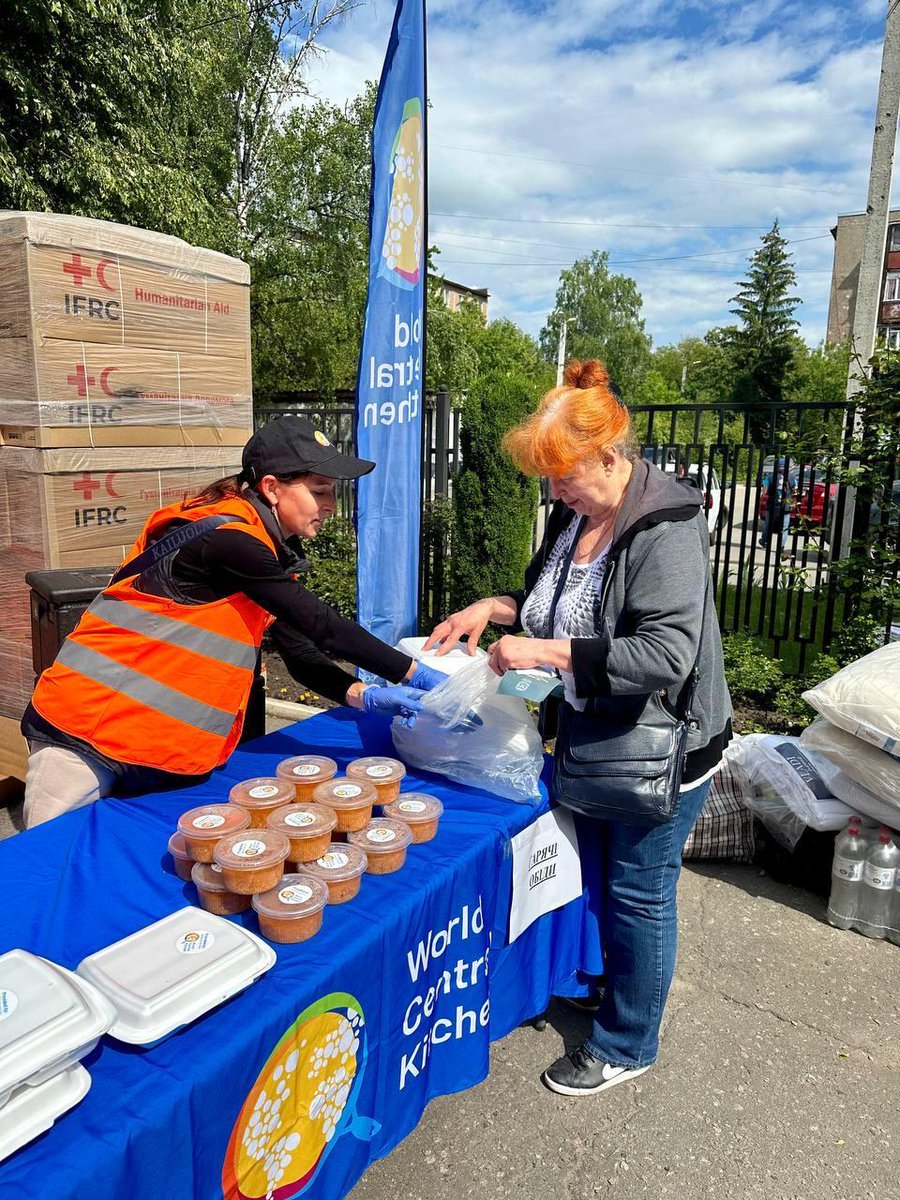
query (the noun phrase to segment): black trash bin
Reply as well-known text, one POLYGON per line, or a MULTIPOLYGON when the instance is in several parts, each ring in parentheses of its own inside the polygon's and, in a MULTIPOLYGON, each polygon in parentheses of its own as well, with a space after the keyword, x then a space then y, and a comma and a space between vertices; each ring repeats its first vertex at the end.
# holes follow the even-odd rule
MULTIPOLYGON (((25 580, 31 590, 31 624, 33 665, 36 677, 53 662, 66 637, 72 632, 85 610, 108 583, 115 567, 98 568, 42 570, 26 573, 25 580)), ((258 660, 247 708, 241 743, 265 734, 265 686, 258 660)))

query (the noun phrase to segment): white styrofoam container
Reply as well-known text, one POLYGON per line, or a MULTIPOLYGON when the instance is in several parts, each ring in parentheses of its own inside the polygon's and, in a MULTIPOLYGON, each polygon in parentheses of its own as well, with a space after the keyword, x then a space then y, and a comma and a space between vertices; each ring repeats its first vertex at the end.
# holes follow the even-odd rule
POLYGON ((95 985, 113 1004, 119 1015, 109 1031, 111 1036, 125 1043, 147 1045, 157 1042, 249 986, 275 963, 277 956, 267 943, 241 926, 190 905, 85 958, 77 968, 78 975, 95 985))
POLYGON ((5 1104, 14 1090, 22 1085, 36 1086, 75 1063, 89 1053, 115 1020, 117 1014, 110 1002, 91 985, 64 968, 21 949, 14 949, 0 956, 0 1111, 0 1125, 6 1120, 5 1104))
POLYGON ((52 1127, 57 1119, 81 1101, 90 1089, 91 1081, 89 1073, 77 1062, 35 1086, 23 1085, 15 1091, 4 1106, 0 1120, 0 1162, 52 1127))
POLYGON ((424 654, 422 650, 428 638, 410 636, 400 640, 395 648, 400 652, 406 654, 425 665, 450 675, 480 658, 486 657, 486 653, 480 647, 476 647, 476 655, 470 655, 465 647, 456 646, 444 656, 438 656, 434 649, 424 654))

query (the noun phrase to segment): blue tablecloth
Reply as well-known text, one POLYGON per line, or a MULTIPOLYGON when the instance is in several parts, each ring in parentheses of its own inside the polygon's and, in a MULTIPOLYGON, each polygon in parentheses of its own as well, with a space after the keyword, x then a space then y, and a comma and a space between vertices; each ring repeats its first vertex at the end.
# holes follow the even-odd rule
MULTIPOLYGON (((94 1200, 244 1200, 248 1198, 339 1200, 372 1162, 386 1154, 414 1128, 430 1098, 476 1085, 488 1072, 489 1043, 545 1009, 550 993, 579 993, 578 971, 600 972, 596 925, 587 896, 539 919, 509 947, 506 936, 511 884, 510 838, 547 809, 546 790, 535 809, 431 776, 409 774, 403 790, 426 790, 442 799, 446 809, 435 841, 410 847, 405 868, 394 876, 364 876, 359 897, 346 905, 326 908, 323 930, 307 944, 276 947, 279 962, 251 988, 151 1049, 130 1047, 105 1038, 85 1062, 93 1080, 89 1096, 45 1134, 0 1165, 0 1197, 94 1200)), ((194 889, 174 876, 165 843, 180 814, 194 805, 224 798, 235 781, 273 773, 277 761, 292 754, 321 751, 343 764, 362 754, 392 753, 388 722, 339 709, 245 745, 211 779, 193 788, 126 800, 107 800, 0 843, 0 952, 19 946, 73 969, 85 956, 196 900, 194 889)), ((256 928, 253 912, 234 918, 256 928)))

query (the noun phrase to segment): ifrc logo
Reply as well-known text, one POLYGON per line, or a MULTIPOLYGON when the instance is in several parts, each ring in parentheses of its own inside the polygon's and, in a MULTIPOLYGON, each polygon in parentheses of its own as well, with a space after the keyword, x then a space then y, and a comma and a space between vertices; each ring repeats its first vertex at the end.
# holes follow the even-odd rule
POLYGON ((116 266, 115 260, 107 258, 101 259, 92 267, 83 261, 81 254, 73 253, 69 261, 62 264, 62 271, 71 277, 75 288, 80 291, 85 289, 85 280, 94 279, 97 285, 109 292, 118 292, 118 285, 110 282, 109 275, 110 269, 116 266))
POLYGON ((109 496, 119 498, 120 494, 115 489, 113 485, 116 472, 111 472, 106 475, 104 484, 94 479, 89 472, 84 472, 79 479, 73 480, 73 491, 81 491, 85 500, 89 501, 93 498, 93 494, 103 486, 109 496))
POLYGON ((77 363, 74 368, 74 373, 66 376, 66 381, 68 385, 76 388, 78 397, 87 398, 90 394, 89 389, 97 386, 98 382, 103 393, 110 397, 115 397, 119 394, 112 389, 109 381, 112 375, 118 368, 111 366, 104 367, 97 376, 90 374, 83 363, 77 363))

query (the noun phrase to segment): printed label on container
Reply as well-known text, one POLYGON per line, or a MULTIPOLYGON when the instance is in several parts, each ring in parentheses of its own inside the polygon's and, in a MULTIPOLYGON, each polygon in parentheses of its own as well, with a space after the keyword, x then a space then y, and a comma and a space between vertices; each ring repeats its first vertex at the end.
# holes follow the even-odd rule
POLYGON ((421 814, 427 810, 427 806, 425 802, 417 800, 404 800, 399 802, 398 807, 399 811, 412 814, 421 814))
POLYGON ((890 867, 886 868, 884 867, 872 866, 867 864, 864 876, 865 884, 880 890, 889 890, 894 886, 895 869, 890 867))
POLYGON ((205 931, 185 933, 176 943, 176 950, 183 954, 195 954, 208 950, 213 944, 215 939, 213 934, 205 931))
POLYGON ((215 814, 207 814, 196 818, 191 823, 193 828, 200 829, 211 829, 218 828, 225 824, 225 817, 215 814))
POLYGON ((296 884, 284 888, 278 892, 277 897, 282 903, 290 905, 298 905, 306 902, 311 899, 313 893, 312 889, 305 885, 300 884, 296 884))
POLYGON ((17 994, 9 990, 0 989, 0 1021, 8 1018, 16 1010, 18 1001, 17 994))
POLYGON ((284 823, 293 827, 298 827, 307 826, 313 824, 316 818, 314 813, 306 812, 299 812, 286 815, 284 819, 284 823))
POLYGON ((220 865, 213 863, 215 864, 210 864, 212 871, 221 874, 222 869, 220 865))
POLYGON ((833 863, 833 874, 843 880, 854 882, 861 880, 863 876, 863 861, 847 859, 841 856, 835 856, 833 863))
POLYGON ((352 784, 343 784, 334 788, 333 792, 333 796, 342 799, 348 799, 357 797, 362 794, 362 789, 358 785, 352 784))
POLYGON ((262 853, 266 850, 266 846, 264 842, 259 840, 243 840, 236 843, 232 848, 232 853, 239 857, 244 857, 248 858, 256 856, 262 853))
POLYGON ((321 773, 321 768, 314 764, 303 764, 292 767, 292 773, 297 776, 306 777, 314 776, 321 773))
POLYGON ((338 851, 328 853, 317 860, 318 865, 326 869, 339 869, 348 865, 350 860, 347 855, 338 851))
POLYGON ((382 827, 378 827, 367 831, 366 839, 374 843, 387 843, 396 840, 397 835, 394 830, 382 827))
POLYGON ((388 764, 372 765, 366 769, 366 774, 373 778, 383 778, 392 775, 394 768, 388 764))
POLYGON ((278 787, 273 785, 260 785, 250 789, 248 793, 249 797, 256 799, 261 799, 270 798, 278 793, 278 787))

